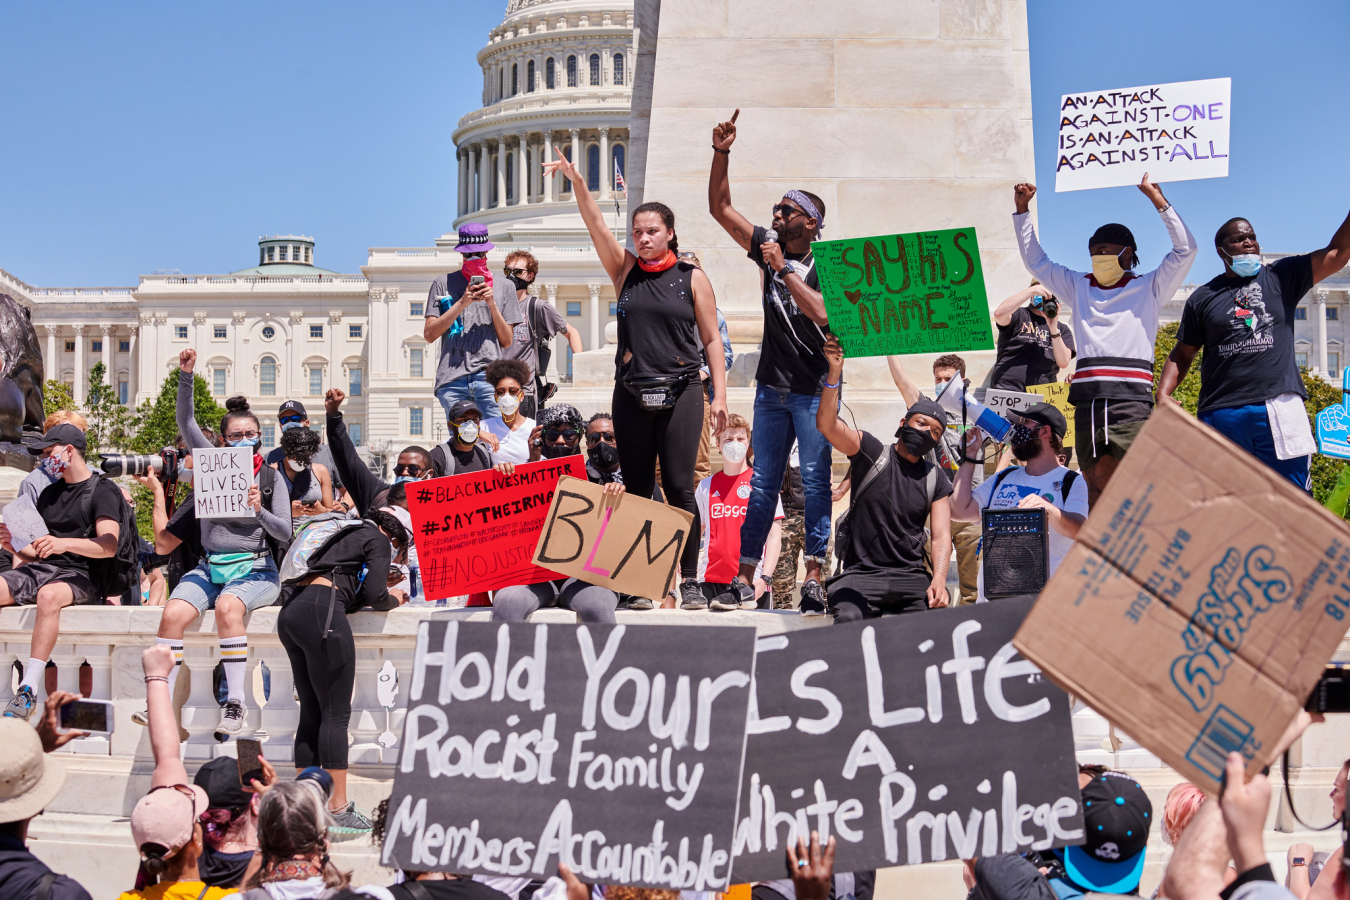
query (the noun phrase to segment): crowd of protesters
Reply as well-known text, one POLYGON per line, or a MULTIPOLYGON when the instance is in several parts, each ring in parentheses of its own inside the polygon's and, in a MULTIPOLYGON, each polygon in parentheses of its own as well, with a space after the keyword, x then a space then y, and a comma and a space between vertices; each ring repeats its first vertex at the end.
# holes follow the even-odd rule
MULTIPOLYGON (((525 621, 539 608, 571 609, 582 622, 614 623, 618 609, 790 609, 843 622, 986 601, 979 521, 986 510, 1043 508, 1053 572, 1157 402, 1167 401, 1202 348, 1200 417, 1306 491, 1313 445, 1293 350, 1293 308, 1307 291, 1350 261, 1350 217, 1322 250, 1264 265, 1251 222, 1231 218, 1214 235, 1224 272, 1188 297, 1176 345, 1156 386, 1152 354, 1162 308, 1180 287, 1198 254, 1197 240, 1147 174, 1138 187, 1155 208, 1173 246, 1154 270, 1143 272, 1134 235, 1123 224, 1104 224, 1087 239, 1090 272, 1050 261, 1028 216, 1035 185, 1015 185, 1013 223, 1022 260, 1034 281, 993 309, 998 349, 987 387, 1017 391, 1058 380, 1077 359, 1069 392, 1076 446, 1065 447, 1069 421, 1049 402, 1007 413, 1012 430, 1001 444, 960 422, 937 398, 949 389, 970 389, 965 359, 948 353, 933 361, 933 397, 912 380, 899 357, 888 360, 900 396, 893 443, 843 421, 844 354, 829 326, 811 249, 826 221, 826 203, 808 190, 789 190, 760 226, 732 205, 729 170, 736 133, 736 114, 713 130, 708 212, 748 254, 761 276, 763 323, 752 418, 727 413, 731 344, 711 283, 695 253, 680 252, 674 210, 650 201, 632 211, 630 251, 620 244, 573 163, 560 155, 545 170, 567 178, 618 300, 614 387, 609 410, 586 419, 571 405, 551 402, 547 355, 558 335, 581 350, 576 330, 530 293, 539 265, 527 251, 508 252, 499 278, 489 268, 487 226, 467 223, 459 232, 462 267, 433 282, 423 335, 441 346, 435 386, 450 436, 436 447, 404 447, 387 483, 363 462, 344 425, 340 389, 326 392, 323 441, 298 400, 280 405, 281 445, 263 457, 259 419, 243 397, 230 399, 216 430, 199 425, 193 405, 196 350, 181 351, 176 412, 180 481, 192 484, 191 450, 224 446, 253 448, 247 517, 196 519, 191 501, 174 504, 157 476, 139 479, 151 491, 153 542, 141 549, 129 494, 89 466, 84 418, 71 411, 54 415, 30 450, 41 457, 20 494, 48 532, 21 546, 8 526, 0 526, 0 604, 36 607, 29 657, 0 724, 4 767, 18 766, 0 814, 0 895, 87 897, 69 878, 53 878, 24 848, 26 824, 59 790, 63 769, 46 752, 71 738, 54 732, 54 710, 73 697, 52 692, 34 730, 40 684, 59 633, 60 611, 73 603, 140 602, 163 606, 156 643, 144 655, 147 705, 134 719, 148 729, 156 763, 151 790, 130 817, 143 867, 133 897, 211 899, 238 888, 254 898, 308 897, 351 887, 328 855, 331 837, 380 829, 347 795, 347 748, 356 655, 348 613, 395 608, 423 595, 406 483, 584 454, 587 477, 609 494, 658 499, 693 515, 700 540, 687 542, 668 596, 658 602, 569 578, 462 598, 500 621, 525 621), (203 766, 189 785, 171 701, 188 626, 214 610, 222 685, 218 741, 246 734, 247 614, 274 603, 300 706, 294 759, 309 777, 239 786, 222 760, 203 766), (848 460, 844 482, 832 489, 833 452, 848 460), (845 494, 848 511, 832 525, 832 509, 845 494), (953 554, 960 589, 947 588, 953 554)), ((1036 861, 998 857, 969 864, 972 894, 988 898, 1137 891, 1151 807, 1137 782, 1120 772, 1087 772, 1080 787, 1109 815, 1086 845, 1036 861), (1092 851, 1133 815, 1135 840, 1112 839, 1109 862, 1092 851)), ((1226 833, 1241 896, 1263 896, 1258 807, 1269 790, 1262 777, 1214 802, 1193 789, 1169 804, 1165 829, 1178 848, 1164 888, 1169 898, 1207 896, 1226 833)), ((832 849, 813 842, 791 850, 793 880, 762 890, 809 900, 830 896, 832 849)), ((1303 897, 1323 869, 1335 867, 1338 897, 1346 891, 1338 860, 1317 860, 1310 849, 1291 859, 1290 890, 1303 897)), ((489 900, 503 887, 479 878, 456 889, 489 900)), ((369 895, 422 898, 449 894, 369 888, 369 895)), ((412 883, 441 874, 403 873, 412 883)))

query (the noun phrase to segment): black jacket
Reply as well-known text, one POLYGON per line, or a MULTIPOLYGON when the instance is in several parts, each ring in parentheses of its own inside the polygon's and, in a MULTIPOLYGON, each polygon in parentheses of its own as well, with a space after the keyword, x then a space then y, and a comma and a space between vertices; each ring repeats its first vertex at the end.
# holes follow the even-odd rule
MULTIPOLYGON (((7 834, 0 834, 0 898, 7 900, 30 900, 35 896, 40 882, 51 870, 31 853, 21 842, 7 834)), ((58 875, 52 884, 49 900, 92 900, 91 896, 79 883, 65 875, 58 875)))

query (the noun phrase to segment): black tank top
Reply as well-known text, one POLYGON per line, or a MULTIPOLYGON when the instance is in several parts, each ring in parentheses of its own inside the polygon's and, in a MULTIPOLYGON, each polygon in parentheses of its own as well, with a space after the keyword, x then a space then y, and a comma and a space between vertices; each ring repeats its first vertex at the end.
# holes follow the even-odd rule
POLYGON ((690 263, 679 262, 662 272, 648 273, 635 263, 627 276, 618 300, 618 348, 616 356, 616 378, 629 380, 697 374, 701 364, 701 345, 698 339, 691 274, 695 267, 690 263), (626 365, 623 360, 626 351, 632 351, 632 358, 626 365))

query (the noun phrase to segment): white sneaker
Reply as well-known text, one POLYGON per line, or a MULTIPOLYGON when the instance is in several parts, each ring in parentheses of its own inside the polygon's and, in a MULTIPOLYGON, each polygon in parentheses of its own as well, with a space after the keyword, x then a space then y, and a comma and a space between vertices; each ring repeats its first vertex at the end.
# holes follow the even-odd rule
POLYGON ((246 712, 241 701, 237 700, 229 700, 221 709, 221 715, 220 722, 214 734, 216 740, 223 742, 231 736, 237 736, 243 729, 246 723, 246 712))

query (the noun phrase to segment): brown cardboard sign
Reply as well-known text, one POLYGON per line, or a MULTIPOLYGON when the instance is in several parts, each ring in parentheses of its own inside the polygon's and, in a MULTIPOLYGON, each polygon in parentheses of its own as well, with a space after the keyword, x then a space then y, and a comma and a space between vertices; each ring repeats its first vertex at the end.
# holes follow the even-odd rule
POLYGON ((1063 688, 1077 695, 1194 783, 1207 790, 1216 790, 1229 751, 1242 752, 1250 775, 1270 761, 1276 742, 1306 699, 1345 633, 1350 607, 1350 528, 1274 471, 1174 405, 1157 408, 1105 489, 1079 536, 1015 637, 1014 645, 1063 688))
POLYGON ((602 486, 580 479, 565 476, 558 481, 554 498, 534 552, 533 563, 559 573, 623 593, 661 601, 674 584, 684 544, 691 539, 693 516, 688 512, 633 495, 607 496, 602 486))

